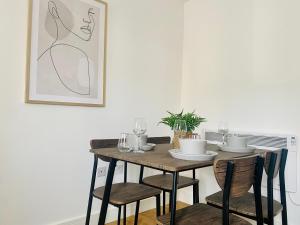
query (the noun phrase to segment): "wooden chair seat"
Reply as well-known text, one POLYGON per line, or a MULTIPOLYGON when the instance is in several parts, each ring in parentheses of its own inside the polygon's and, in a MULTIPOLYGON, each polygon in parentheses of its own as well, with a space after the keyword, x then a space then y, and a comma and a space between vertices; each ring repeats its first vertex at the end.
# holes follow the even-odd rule
MULTIPOLYGON (((161 190, 145 185, 136 183, 117 183, 112 185, 110 198, 109 203, 115 205, 123 205, 135 202, 139 200, 141 200, 149 198, 160 194, 161 190)), ((105 187, 100 187, 95 189, 93 193, 94 197, 95 197, 102 200, 103 198, 104 191, 105 187)))
MULTIPOLYGON (((173 179, 171 174, 160 174, 158 175, 150 176, 143 179, 143 183, 163 190, 168 191, 170 192, 172 189, 172 185, 173 179)), ((193 185, 199 183, 199 180, 187 177, 181 176, 179 176, 178 179, 178 189, 179 189, 193 185)))
MULTIPOLYGON (((199 204, 193 205, 176 211, 176 225, 222 225, 222 210, 205 204, 199 204)), ((234 215, 230 215, 230 219, 229 224, 232 225, 250 225, 252 224, 243 219, 239 217, 234 215)), ((170 214, 169 214, 158 217, 157 222, 160 225, 169 225, 170 223, 170 214)))
MULTIPOLYGON (((248 217, 254 218, 256 217, 255 204, 255 197, 253 193, 248 193, 244 195, 243 196, 234 198, 230 198, 229 203, 229 210, 240 215, 244 215, 248 217)), ((207 197, 206 198, 207 204, 212 205, 218 207, 222 207, 223 197, 222 191, 221 191, 207 197)), ((267 197, 263 196, 262 197, 262 202, 263 218, 267 220, 268 216, 267 197)), ((278 215, 282 210, 282 206, 279 202, 274 200, 273 202, 274 206, 274 216, 278 215)))

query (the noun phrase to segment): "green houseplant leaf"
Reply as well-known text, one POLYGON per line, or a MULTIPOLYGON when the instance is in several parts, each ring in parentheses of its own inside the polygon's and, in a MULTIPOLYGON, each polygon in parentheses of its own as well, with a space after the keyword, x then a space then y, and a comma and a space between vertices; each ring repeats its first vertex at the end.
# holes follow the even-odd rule
POLYGON ((196 114, 195 114, 194 110, 193 112, 184 113, 183 110, 179 113, 178 114, 167 111, 167 113, 170 115, 167 117, 163 117, 159 123, 161 123, 169 126, 172 130, 174 126, 176 120, 184 120, 186 121, 187 129, 188 132, 193 132, 202 122, 206 122, 206 119, 196 114))

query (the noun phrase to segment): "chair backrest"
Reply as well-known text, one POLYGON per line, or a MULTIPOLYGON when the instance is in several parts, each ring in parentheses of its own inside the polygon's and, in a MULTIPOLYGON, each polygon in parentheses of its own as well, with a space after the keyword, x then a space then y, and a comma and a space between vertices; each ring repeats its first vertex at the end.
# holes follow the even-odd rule
POLYGON ((171 142, 171 138, 168 136, 164 136, 162 137, 148 137, 147 141, 148 143, 161 144, 169 144, 171 142))
POLYGON ((264 153, 265 163, 265 171, 268 176, 270 175, 272 176, 270 173, 273 173, 273 177, 274 179, 282 169, 284 172, 285 168, 288 151, 287 149, 279 149, 281 150, 271 151, 267 151, 264 153))
POLYGON ((262 225, 263 223, 262 209, 261 198, 261 190, 260 190, 263 168, 263 158, 257 155, 247 157, 235 158, 224 160, 216 160, 214 164, 214 168, 215 176, 219 185, 223 191, 223 225, 230 225, 229 218, 229 202, 230 197, 238 197, 243 195, 247 193, 253 184, 255 199, 255 205, 257 218, 257 224, 262 225))
POLYGON ((215 176, 219 186, 220 186, 223 191, 225 187, 225 181, 227 169, 228 162, 231 162, 234 166, 232 174, 231 184, 230 191, 230 197, 238 197, 246 194, 254 183, 255 179, 255 171, 257 159, 257 155, 253 156, 243 157, 239 158, 235 158, 224 160, 220 159, 215 161, 214 166, 214 170, 215 176))
MULTIPOLYGON (((118 143, 118 139, 93 139, 90 141, 90 145, 92 149, 111 148, 117 147, 118 143)), ((106 162, 110 162, 110 158, 108 158, 103 156, 99 156, 100 159, 106 162)))
POLYGON ((281 155, 282 150, 278 150, 274 151, 266 151, 264 154, 265 162, 265 166, 264 164, 265 171, 268 176, 272 176, 274 178, 278 175, 280 167, 281 155))

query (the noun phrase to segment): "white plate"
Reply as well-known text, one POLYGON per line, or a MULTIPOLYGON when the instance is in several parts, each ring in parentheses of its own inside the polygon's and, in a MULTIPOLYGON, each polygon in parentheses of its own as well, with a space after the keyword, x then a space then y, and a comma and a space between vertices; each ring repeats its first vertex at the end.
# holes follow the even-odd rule
POLYGON ((236 148, 230 147, 226 145, 218 145, 222 151, 228 152, 241 153, 253 153, 256 149, 255 147, 247 146, 249 147, 243 148, 236 148))
POLYGON ((156 144, 152 143, 147 143, 146 145, 142 146, 141 147, 142 150, 145 151, 149 151, 155 148, 156 144))
POLYGON ((171 149, 173 150, 169 150, 169 152, 172 156, 173 157, 179 159, 187 160, 198 161, 209 161, 214 159, 218 154, 217 152, 211 151, 207 151, 206 154, 183 154, 180 149, 171 149))

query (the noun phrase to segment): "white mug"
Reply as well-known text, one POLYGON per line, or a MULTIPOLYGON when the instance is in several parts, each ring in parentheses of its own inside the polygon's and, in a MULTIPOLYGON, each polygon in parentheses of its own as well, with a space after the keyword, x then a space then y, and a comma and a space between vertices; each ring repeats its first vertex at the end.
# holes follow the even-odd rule
POLYGON ((180 150, 185 154, 205 154, 206 152, 206 146, 207 142, 206 140, 198 139, 190 139, 186 138, 188 139, 179 139, 180 145, 180 150))
POLYGON ((248 139, 247 137, 244 137, 236 135, 229 135, 227 139, 227 143, 228 147, 237 148, 245 148, 247 147, 247 143, 248 139))

